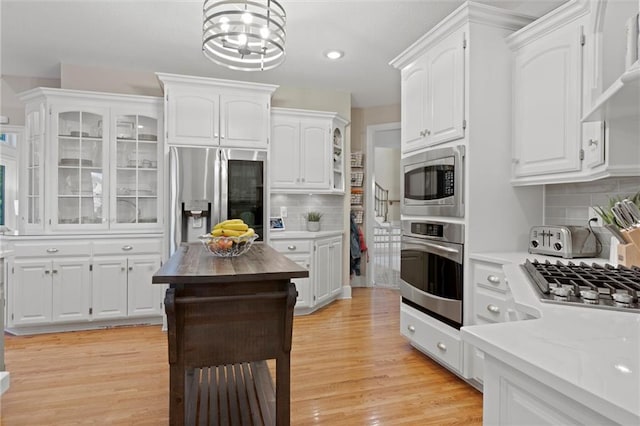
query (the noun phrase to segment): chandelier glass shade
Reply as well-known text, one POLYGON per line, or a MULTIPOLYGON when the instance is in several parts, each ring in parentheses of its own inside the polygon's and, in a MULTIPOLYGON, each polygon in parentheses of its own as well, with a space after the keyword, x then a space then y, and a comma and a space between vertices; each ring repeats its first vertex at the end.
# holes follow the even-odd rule
POLYGON ((225 0, 219 1, 205 0, 203 8, 203 41, 202 48, 205 56, 216 63, 235 70, 256 71, 273 69, 282 63, 285 59, 286 23, 286 14, 284 9, 277 0, 225 0))

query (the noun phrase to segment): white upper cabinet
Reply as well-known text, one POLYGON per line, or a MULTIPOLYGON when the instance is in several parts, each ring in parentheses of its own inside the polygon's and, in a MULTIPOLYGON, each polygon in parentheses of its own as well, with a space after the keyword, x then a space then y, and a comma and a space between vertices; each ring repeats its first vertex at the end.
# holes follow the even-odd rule
POLYGON ((161 131, 163 127, 161 98, 54 89, 37 88, 21 94, 21 98, 26 104, 26 143, 19 147, 21 165, 20 204, 26 207, 20 211, 20 229, 27 233, 94 232, 111 231, 116 229, 136 231, 145 230, 159 231, 162 225, 163 203, 161 187, 162 182, 163 158, 161 131))
POLYGON ((409 65, 402 68, 401 77, 402 92, 401 99, 401 125, 402 129, 401 140, 402 152, 405 153, 429 146, 450 141, 464 137, 464 61, 465 35, 463 31, 458 31, 439 41, 409 65))
POLYGON ((253 83, 157 73, 158 77, 164 86, 165 96, 166 140, 171 145, 220 146, 266 149, 268 145, 270 118, 270 99, 277 86, 253 83))
POLYGON ((628 84, 626 90, 621 90, 634 70, 624 70, 625 20, 638 13, 638 2, 630 2, 574 0, 561 6, 506 39, 514 53, 513 124, 513 158, 512 181, 513 185, 546 184, 587 181, 614 176, 640 176, 640 129, 637 125, 639 103, 634 83, 628 84))
POLYGON ((271 116, 270 171, 270 186, 274 192, 305 192, 311 190, 315 192, 329 192, 340 193, 344 192, 343 136, 347 122, 335 113, 279 108, 274 108, 271 116))
POLYGON ((514 65, 513 117, 514 123, 514 174, 515 178, 545 173, 573 171, 580 169, 580 126, 582 82, 582 22, 575 21, 547 34, 515 52, 514 65))

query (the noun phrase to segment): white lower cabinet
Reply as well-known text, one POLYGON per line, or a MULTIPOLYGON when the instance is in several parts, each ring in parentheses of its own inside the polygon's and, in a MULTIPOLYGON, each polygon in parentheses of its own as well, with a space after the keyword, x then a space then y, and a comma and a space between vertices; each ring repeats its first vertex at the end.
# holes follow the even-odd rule
POLYGON ((65 258, 53 260, 45 259, 20 259, 10 263, 9 298, 8 323, 15 325, 32 325, 70 321, 87 321, 90 317, 90 298, 91 294, 90 279, 90 266, 89 257, 84 258, 65 258))
POLYGON ((483 404, 483 423, 489 425, 576 425, 580 424, 589 425, 598 425, 617 424, 617 422, 603 416, 593 409, 582 404, 557 391, 551 387, 487 354, 484 361, 485 374, 483 404))
POLYGON ((451 369, 457 373, 461 373, 462 361, 462 342, 459 335, 459 331, 409 306, 402 304, 400 314, 400 328, 401 334, 407 338, 412 344, 420 350, 427 353, 442 364, 451 369))
POLYGON ((161 319, 163 286, 151 285, 151 277, 161 266, 161 239, 137 238, 126 238, 103 241, 76 240, 72 241, 50 240, 46 242, 17 242, 13 244, 14 256, 9 260, 8 286, 7 329, 18 334, 26 334, 51 331, 87 328, 108 324, 101 321, 119 320, 116 324, 135 323, 141 317, 161 319))
POLYGON ((271 241, 270 245, 296 263, 309 270, 309 278, 292 279, 298 292, 298 297, 295 308, 296 315, 310 313, 340 296, 342 289, 342 236, 325 236, 314 238, 309 235, 298 238, 278 238, 271 241))
MULTIPOLYGON (((487 324, 520 320, 525 319, 525 315, 517 311, 514 300, 502 269, 503 263, 477 260, 471 260, 471 264, 473 291, 473 324, 487 324)), ((484 368, 484 353, 473 346, 470 351, 472 356, 471 363, 472 371, 470 377, 483 384, 484 368)))

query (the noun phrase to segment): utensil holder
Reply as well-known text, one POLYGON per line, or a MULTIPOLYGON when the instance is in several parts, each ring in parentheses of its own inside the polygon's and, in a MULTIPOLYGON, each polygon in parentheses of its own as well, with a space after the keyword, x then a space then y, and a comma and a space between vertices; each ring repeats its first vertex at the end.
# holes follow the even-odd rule
POLYGON ((618 265, 626 266, 627 267, 636 266, 640 267, 640 249, 634 244, 619 244, 617 248, 617 255, 618 265))

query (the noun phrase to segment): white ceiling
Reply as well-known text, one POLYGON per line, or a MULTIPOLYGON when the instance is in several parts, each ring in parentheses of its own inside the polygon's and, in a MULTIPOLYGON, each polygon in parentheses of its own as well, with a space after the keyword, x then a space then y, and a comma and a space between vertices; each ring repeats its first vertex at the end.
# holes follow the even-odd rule
MULTIPOLYGON (((367 107, 400 103, 399 73, 387 63, 461 4, 463 0, 281 0, 287 14, 287 57, 285 63, 274 70, 259 72, 228 71, 204 58, 201 51, 202 1, 182 0, 0 0, 1 30, 1 73, 7 75, 60 78, 60 64, 64 63, 143 71, 155 71, 270 83, 291 87, 324 89, 351 92, 353 107, 367 107), (345 58, 331 63, 321 54, 332 47, 345 51, 345 58)), ((480 0, 484 3, 538 17, 567 0, 480 0)))

